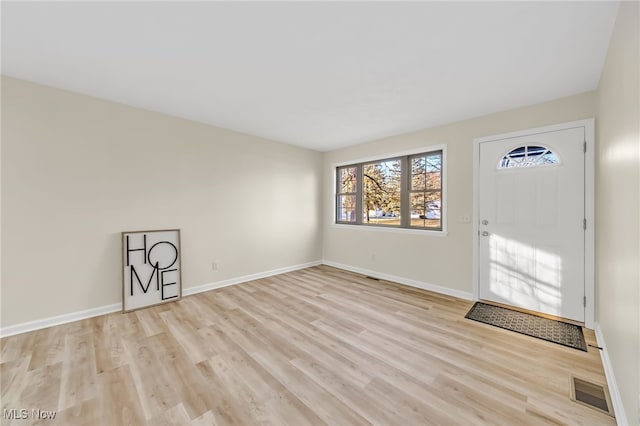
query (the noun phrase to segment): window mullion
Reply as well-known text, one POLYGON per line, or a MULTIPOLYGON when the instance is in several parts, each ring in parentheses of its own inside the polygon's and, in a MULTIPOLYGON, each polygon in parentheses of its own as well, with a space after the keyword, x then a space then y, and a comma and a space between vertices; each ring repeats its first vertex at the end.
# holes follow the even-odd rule
POLYGON ((356 183, 356 224, 362 225, 363 221, 363 180, 364 176, 363 169, 363 165, 358 163, 356 172, 357 176, 356 183))
POLYGON ((406 156, 401 158, 401 168, 400 191, 400 206, 401 222, 400 226, 403 228, 408 228, 410 224, 410 204, 409 199, 410 181, 409 163, 408 156, 406 156))
POLYGON ((340 222, 340 203, 341 187, 340 183, 341 177, 341 168, 337 168, 336 171, 336 176, 335 189, 336 187, 335 196, 335 222, 338 223, 340 222))

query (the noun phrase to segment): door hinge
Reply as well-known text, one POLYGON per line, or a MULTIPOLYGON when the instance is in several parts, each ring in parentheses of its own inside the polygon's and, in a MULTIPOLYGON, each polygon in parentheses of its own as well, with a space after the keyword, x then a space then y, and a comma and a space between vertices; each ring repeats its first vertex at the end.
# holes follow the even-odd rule
POLYGON ((587 143, 588 142, 584 141, 583 148, 583 152, 586 153, 587 151, 587 143))
POLYGON ((587 219, 585 219, 587 218, 583 219, 583 229, 586 230, 587 228, 587 219))
POLYGON ((583 307, 586 307, 586 300, 587 300, 586 296, 583 296, 583 307))

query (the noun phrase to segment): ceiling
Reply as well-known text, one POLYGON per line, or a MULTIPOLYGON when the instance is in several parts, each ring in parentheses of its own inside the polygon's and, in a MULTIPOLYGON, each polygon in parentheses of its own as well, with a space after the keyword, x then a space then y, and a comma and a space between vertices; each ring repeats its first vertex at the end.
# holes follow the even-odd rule
POLYGON ((613 2, 155 2, 2 2, 2 74, 320 151, 324 151, 588 91, 597 87, 619 3, 613 2))

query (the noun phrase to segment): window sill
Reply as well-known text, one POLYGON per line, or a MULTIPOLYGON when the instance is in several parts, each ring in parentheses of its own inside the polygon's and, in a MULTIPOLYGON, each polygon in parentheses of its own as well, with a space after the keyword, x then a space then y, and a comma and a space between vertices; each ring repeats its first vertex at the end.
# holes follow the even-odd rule
POLYGON ((383 226, 367 225, 357 225, 341 224, 331 223, 330 227, 336 229, 345 229, 363 231, 368 231, 390 233, 404 234, 425 236, 432 237, 446 237, 449 233, 445 230, 440 231, 432 230, 428 230, 405 228, 399 228, 383 226))

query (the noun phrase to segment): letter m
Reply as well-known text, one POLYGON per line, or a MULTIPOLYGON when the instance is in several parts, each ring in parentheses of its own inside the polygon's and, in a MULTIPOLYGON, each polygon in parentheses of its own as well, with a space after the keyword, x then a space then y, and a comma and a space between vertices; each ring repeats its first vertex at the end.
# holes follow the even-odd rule
POLYGON ((154 274, 156 275, 157 287, 159 291, 159 283, 157 271, 157 263, 150 276, 145 288, 133 264, 130 267, 130 295, 133 296, 134 284, 134 275, 142 291, 146 294, 149 288, 153 278, 154 274))

